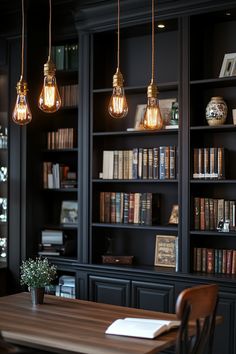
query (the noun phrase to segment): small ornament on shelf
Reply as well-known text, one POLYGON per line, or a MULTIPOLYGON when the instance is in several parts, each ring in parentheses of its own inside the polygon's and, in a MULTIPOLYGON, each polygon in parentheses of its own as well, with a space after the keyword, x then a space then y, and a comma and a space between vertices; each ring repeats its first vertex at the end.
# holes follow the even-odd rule
POLYGON ((226 120, 228 109, 226 104, 222 97, 218 96, 214 96, 216 97, 212 97, 210 101, 207 105, 206 110, 206 118, 208 125, 212 126, 216 126, 224 124, 226 120))

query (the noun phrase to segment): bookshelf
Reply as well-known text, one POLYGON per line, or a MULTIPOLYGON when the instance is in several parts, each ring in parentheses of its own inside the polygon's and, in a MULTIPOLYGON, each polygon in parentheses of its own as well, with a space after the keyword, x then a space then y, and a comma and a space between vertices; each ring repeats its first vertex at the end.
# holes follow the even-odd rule
MULTIPOLYGON (((125 90, 129 108, 128 116, 122 120, 114 120, 108 115, 107 108, 111 93, 112 77, 116 67, 116 12, 115 1, 90 2, 89 7, 83 0, 74 20, 79 31, 79 72, 58 71, 58 81, 63 85, 75 83, 79 73, 79 107, 64 107, 52 120, 35 114, 40 118, 27 128, 28 160, 28 189, 28 222, 27 255, 36 254, 41 230, 45 228, 63 230, 77 240, 76 253, 73 257, 50 257, 51 261, 58 265, 61 274, 73 274, 76 278, 76 296, 82 299, 160 311, 173 312, 177 295, 184 288, 198 284, 218 283, 220 287, 219 314, 224 314, 224 324, 216 337, 214 353, 235 353, 235 324, 236 318, 235 275, 200 271, 194 268, 194 254, 196 248, 223 249, 236 249, 234 232, 220 233, 216 230, 194 230, 194 201, 195 197, 235 200, 236 167, 231 162, 235 160, 235 141, 236 127, 232 123, 231 109, 236 107, 235 92, 236 77, 218 78, 224 54, 236 51, 234 37, 236 18, 232 2, 206 2, 194 1, 191 5, 173 2, 161 3, 158 19, 165 21, 166 30, 158 30, 156 36, 156 54, 157 81, 160 99, 175 98, 179 104, 179 129, 155 131, 127 131, 134 127, 136 106, 146 103, 146 89, 150 79, 151 51, 150 10, 146 2, 139 0, 130 1, 122 0, 123 12, 121 20, 121 66, 125 81, 125 90), (176 146, 176 176, 172 179, 127 179, 101 178, 104 151, 120 151, 138 149, 151 149, 163 146, 176 146), (160 213, 158 222, 151 225, 100 222, 100 196, 102 192, 111 193, 157 193, 160 197, 160 213), (225 168, 226 178, 218 180, 193 179, 193 148, 224 147, 229 153, 225 168), (42 166, 44 161, 66 165, 77 171, 77 188, 68 189, 58 188, 43 188, 42 166), (156 235, 178 236, 178 254, 177 269, 154 266, 156 235), (212 96, 223 96, 228 106, 229 111, 226 123, 221 126, 208 126, 205 119, 205 108, 212 96), (76 143, 72 148, 48 149, 46 136, 47 132, 72 127, 77 131, 76 143), (59 224, 61 203, 64 199, 78 202, 79 224, 68 227, 59 224), (132 265, 102 264, 102 256, 111 254, 118 256, 134 256, 132 265), (168 223, 172 207, 179 204, 179 225, 172 225, 168 223), (224 15, 230 6, 231 18, 224 15), (222 40, 222 34, 229 40, 222 40)), ((68 35, 66 25, 64 35, 54 43, 59 46, 73 42, 78 34, 68 35)), ((30 78, 35 71, 34 48, 35 36, 30 41, 32 46, 29 56, 30 78)), ((35 83, 40 81, 35 79, 33 84, 35 96, 38 88, 35 83)), ((42 68, 43 60, 38 64, 38 72, 42 68)), ((30 28, 36 29, 38 25, 33 23, 30 28)), ((45 47, 44 41, 40 46, 45 47)))
MULTIPOLYGON (((107 251, 107 244, 111 245, 108 251, 115 255, 134 256, 134 264, 140 266, 154 266, 155 239, 156 233, 178 235, 178 226, 169 225, 168 220, 171 213, 172 205, 181 203, 178 196, 179 180, 178 172, 179 158, 177 151, 179 147, 179 129, 156 131, 127 131, 128 128, 133 128, 135 123, 135 113, 137 105, 146 103, 146 92, 150 71, 150 34, 147 26, 143 24, 123 30, 121 41, 121 64, 125 79, 125 89, 127 100, 129 104, 129 113, 125 119, 115 120, 110 117, 107 111, 107 107, 111 93, 112 73, 115 69, 115 49, 113 45, 115 41, 115 34, 113 30, 94 34, 93 39, 94 46, 93 53, 93 79, 91 128, 91 153, 90 158, 92 162, 91 199, 92 207, 90 216, 91 228, 90 236, 91 242, 91 264, 102 264, 102 257, 107 251), (124 198, 137 197, 134 214, 141 214, 141 202, 139 202, 139 194, 141 198, 148 193, 159 196, 160 209, 153 208, 152 213, 158 217, 158 221, 148 225, 143 225, 141 220, 126 222, 126 211, 118 218, 121 222, 107 222, 101 219, 101 195, 108 195, 109 202, 115 195, 124 198), (168 149, 172 145, 177 153, 173 162, 176 169, 173 178, 155 179, 144 173, 144 151, 149 152, 155 150, 168 149), (111 176, 107 179, 104 169, 104 161, 108 160, 103 151, 113 153, 114 150, 123 156, 118 167, 122 177, 118 178, 111 176), (141 169, 141 174, 135 178, 134 165, 126 165, 126 151, 142 156, 136 169, 141 169), (145 65, 146 70, 140 70, 139 65, 145 65), (103 58, 100 57, 101 45, 103 52, 103 58), (102 171, 104 179, 98 178, 102 171), (140 56, 139 61, 135 60, 136 56, 140 56), (103 43, 110 44, 104 47, 103 43), (133 177, 129 175, 133 172, 133 177)), ((158 31, 156 40, 159 54, 157 57, 158 85, 160 92, 159 99, 173 98, 179 101, 178 64, 179 60, 178 54, 174 65, 168 66, 168 70, 163 70, 165 56, 176 56, 179 37, 179 31, 177 18, 166 22, 170 30, 164 32, 158 31), (170 45, 166 46, 167 41, 170 45)), ((146 155, 147 169, 154 164, 146 155)), ((127 213, 132 213, 129 200, 128 202, 127 213)), ((120 210, 120 205, 116 204, 113 209, 120 210)), ((111 211, 111 221, 115 221, 111 211)), ((112 162, 109 161, 105 163, 111 166, 112 162)), ((158 175, 160 171, 158 162, 158 175)))
MULTIPOLYGON (((192 16, 190 26, 190 142, 190 157, 193 162, 193 149, 200 147, 222 146, 227 154, 225 160, 225 177, 221 180, 190 180, 190 194, 191 216, 192 220, 190 230, 190 251, 192 255, 190 266, 190 271, 199 271, 204 274, 208 273, 228 275, 234 277, 235 271, 235 261, 233 256, 236 245, 234 241, 235 229, 235 195, 234 189, 235 179, 235 168, 233 163, 235 156, 235 147, 233 142, 235 138, 235 127, 232 123, 232 110, 236 104, 232 91, 235 84, 235 76, 218 78, 224 56, 228 52, 235 53, 235 44, 229 40, 226 44, 223 38, 230 38, 230 32, 235 26, 235 9, 223 11, 207 14, 192 16), (223 96, 227 102, 228 112, 227 119, 224 125, 208 127, 205 117, 205 108, 210 98, 215 95, 223 96), (196 48, 194 42, 196 38, 194 31, 200 20, 203 25, 204 31, 204 39, 200 42, 202 56, 199 62, 195 62, 196 48), (229 219, 229 232, 220 232, 215 228, 219 225, 208 225, 212 218, 217 218, 217 224, 222 216, 224 220, 229 219), (201 225, 200 230, 196 230, 195 220, 198 210, 193 209, 199 196, 201 199, 202 205, 200 213, 201 225), (210 54, 207 59, 205 50, 207 46, 210 54), (213 201, 217 202, 213 208, 213 201), (212 206, 209 210, 209 201, 212 206), (201 134, 201 140, 198 139, 201 134)), ((202 35, 200 29, 198 35, 202 35)))

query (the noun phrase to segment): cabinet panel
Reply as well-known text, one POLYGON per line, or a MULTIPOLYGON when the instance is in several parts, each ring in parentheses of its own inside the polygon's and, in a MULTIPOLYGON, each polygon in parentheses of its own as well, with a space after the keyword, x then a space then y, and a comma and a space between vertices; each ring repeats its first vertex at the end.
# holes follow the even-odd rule
POLYGON ((214 354, 231 354, 236 353, 235 340, 235 322, 236 318, 235 303, 236 299, 234 294, 224 293, 226 292, 220 292, 219 299, 217 314, 222 315, 223 317, 223 323, 216 327, 215 331, 214 346, 213 350, 214 354))
POLYGON ((99 302, 123 306, 130 306, 129 294, 130 292, 130 281, 112 278, 99 277, 95 276, 89 276, 89 300, 99 302))
POLYGON ((137 282, 132 282, 132 307, 142 308, 146 310, 150 310, 166 312, 173 312, 174 296, 174 286, 170 285, 157 284, 153 283, 137 282))

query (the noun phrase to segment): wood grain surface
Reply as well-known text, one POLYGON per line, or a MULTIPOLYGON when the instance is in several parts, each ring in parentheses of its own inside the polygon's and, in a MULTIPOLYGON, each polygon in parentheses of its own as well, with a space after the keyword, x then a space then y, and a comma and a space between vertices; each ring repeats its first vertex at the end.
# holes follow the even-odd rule
POLYGON ((130 337, 126 337, 110 335, 104 333, 106 329, 115 319, 127 317, 133 317, 175 320, 176 315, 110 305, 79 300, 66 299, 48 295, 45 296, 45 303, 42 305, 32 306, 29 293, 21 293, 0 298, 0 329, 5 339, 15 343, 48 351, 59 353, 64 353, 113 354, 139 354, 156 353, 174 344, 176 336, 176 330, 173 330, 153 340, 130 337))

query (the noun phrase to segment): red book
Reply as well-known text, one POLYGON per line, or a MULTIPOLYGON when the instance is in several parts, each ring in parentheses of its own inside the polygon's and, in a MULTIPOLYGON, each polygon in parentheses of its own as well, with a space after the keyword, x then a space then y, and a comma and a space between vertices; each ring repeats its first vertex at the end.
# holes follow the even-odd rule
POLYGON ((207 273, 213 273, 214 271, 214 250, 212 249, 207 249, 207 273))

